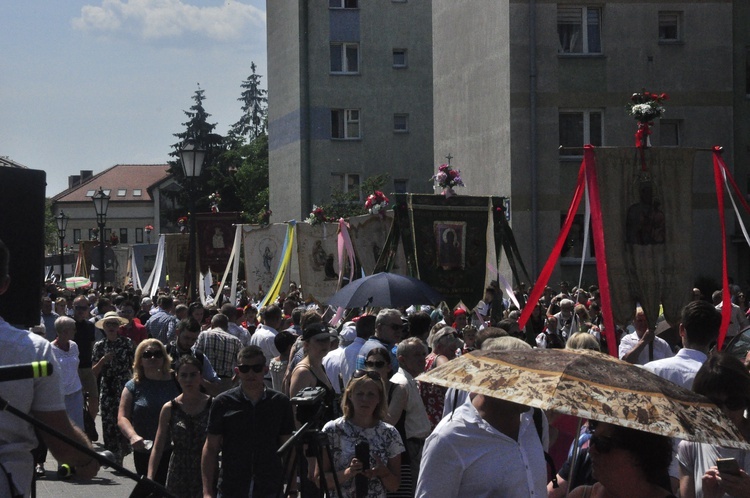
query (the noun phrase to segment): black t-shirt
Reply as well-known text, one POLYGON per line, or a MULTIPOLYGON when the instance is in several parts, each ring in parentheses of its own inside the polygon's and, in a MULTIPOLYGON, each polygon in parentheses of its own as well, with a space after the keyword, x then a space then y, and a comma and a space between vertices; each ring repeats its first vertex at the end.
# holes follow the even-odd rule
POLYGON ((85 319, 84 321, 75 321, 76 331, 73 340, 77 344, 79 351, 79 368, 92 368, 92 357, 93 345, 95 341, 95 325, 85 319))
POLYGON ((276 496, 284 484, 284 471, 281 458, 276 453, 280 446, 279 440, 280 436, 291 435, 295 428, 291 402, 288 397, 281 393, 266 388, 264 397, 254 405, 245 398, 240 386, 220 394, 213 402, 209 416, 208 433, 222 435, 222 465, 218 487, 224 497, 248 497, 250 481, 254 479, 254 496, 276 496))

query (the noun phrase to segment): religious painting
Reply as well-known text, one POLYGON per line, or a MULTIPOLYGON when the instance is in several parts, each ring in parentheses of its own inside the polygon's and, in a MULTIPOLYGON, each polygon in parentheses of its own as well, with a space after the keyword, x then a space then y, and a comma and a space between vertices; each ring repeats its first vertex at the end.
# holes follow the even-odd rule
POLYGON ((201 272, 205 273, 209 268, 220 273, 224 271, 233 248, 236 226, 240 219, 240 213, 228 212, 230 213, 198 213, 196 216, 201 272))
POLYGON ((630 244, 645 245, 665 244, 666 238, 666 221, 660 198, 657 192, 656 186, 648 174, 640 174, 633 191, 637 189, 638 201, 630 205, 627 210, 626 223, 626 243, 630 244))
POLYGON ((436 265, 444 270, 464 270, 465 264, 466 222, 442 221, 434 221, 433 227, 435 238, 436 256, 436 265))

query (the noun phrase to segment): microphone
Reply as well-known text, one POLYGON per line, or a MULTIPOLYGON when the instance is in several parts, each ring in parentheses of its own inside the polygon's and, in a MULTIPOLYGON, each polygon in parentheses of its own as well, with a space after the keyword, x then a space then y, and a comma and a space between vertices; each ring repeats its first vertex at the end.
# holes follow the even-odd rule
POLYGON ((2 366, 0 368, 0 382, 36 378, 50 376, 53 371, 53 363, 46 361, 31 362, 33 363, 2 366))

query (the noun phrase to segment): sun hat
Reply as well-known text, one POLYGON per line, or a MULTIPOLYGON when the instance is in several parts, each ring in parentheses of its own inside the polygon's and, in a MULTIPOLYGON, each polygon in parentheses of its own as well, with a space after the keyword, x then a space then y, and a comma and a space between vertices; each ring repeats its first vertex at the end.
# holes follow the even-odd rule
POLYGON ((102 319, 98 320, 95 324, 95 328, 104 329, 104 323, 111 320, 117 320, 121 325, 125 325, 129 323, 129 320, 125 318, 120 316, 116 311, 109 311, 104 315, 102 319))

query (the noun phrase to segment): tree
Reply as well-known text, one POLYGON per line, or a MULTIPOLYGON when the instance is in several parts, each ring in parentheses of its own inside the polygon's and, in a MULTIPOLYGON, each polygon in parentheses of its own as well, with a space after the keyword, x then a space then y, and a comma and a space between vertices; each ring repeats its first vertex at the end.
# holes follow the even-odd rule
POLYGON ((234 124, 230 129, 229 136, 234 139, 243 140, 247 137, 250 143, 266 131, 267 99, 267 90, 260 88, 261 76, 256 73, 256 66, 254 62, 251 62, 251 69, 252 73, 247 79, 242 82, 241 87, 244 89, 237 100, 243 103, 242 108, 243 114, 239 121, 234 124))
MULTIPOLYGON (((176 159, 168 162, 170 166, 169 171, 183 188, 179 190, 163 192, 169 197, 175 199, 182 208, 180 212, 170 213, 166 216, 171 220, 175 220, 179 217, 187 214, 188 196, 190 194, 179 157, 179 151, 186 139, 190 139, 207 150, 200 181, 194 181, 192 194, 195 201, 196 212, 204 212, 209 210, 209 204, 208 197, 214 190, 216 182, 214 177, 217 173, 219 166, 218 158, 224 150, 224 138, 214 132, 217 123, 209 123, 208 119, 211 115, 204 110, 203 102, 206 98, 203 90, 199 86, 193 97, 194 104, 184 113, 190 119, 182 124, 186 131, 174 134, 180 141, 172 145, 173 151, 169 154, 176 159)), ((225 200, 222 194, 222 208, 227 211, 225 200)))
POLYGON ((368 213, 364 206, 364 200, 360 200, 360 191, 365 198, 377 190, 381 190, 391 176, 387 173, 382 174, 369 177, 362 182, 360 189, 356 191, 344 192, 340 190, 335 190, 331 193, 330 202, 323 205, 325 216, 335 218, 347 218, 368 213))

